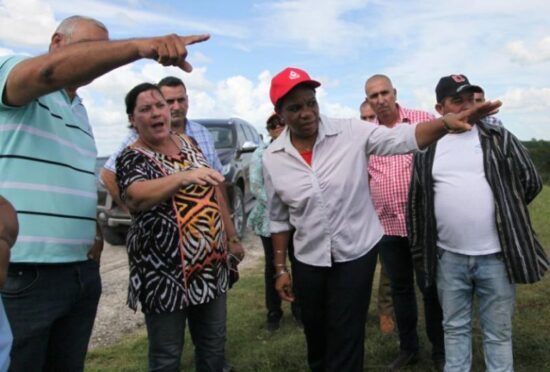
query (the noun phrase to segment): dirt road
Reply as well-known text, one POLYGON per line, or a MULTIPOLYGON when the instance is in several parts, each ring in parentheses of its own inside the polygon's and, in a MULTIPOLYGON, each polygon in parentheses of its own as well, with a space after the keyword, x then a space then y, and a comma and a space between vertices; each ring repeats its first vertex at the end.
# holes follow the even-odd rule
MULTIPOLYGON (((115 343, 122 337, 145 325, 143 315, 140 311, 135 313, 126 305, 128 278, 128 261, 125 246, 112 246, 105 243, 101 264, 101 271, 103 286, 103 290, 90 343, 90 349, 115 343)), ((241 271, 256 265, 264 257, 260 239, 247 229, 243 243, 247 255, 239 267, 241 271)))

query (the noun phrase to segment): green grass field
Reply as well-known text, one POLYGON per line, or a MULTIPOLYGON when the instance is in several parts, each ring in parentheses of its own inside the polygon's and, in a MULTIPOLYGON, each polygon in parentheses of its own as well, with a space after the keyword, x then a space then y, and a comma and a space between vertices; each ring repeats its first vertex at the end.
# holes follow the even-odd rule
MULTIPOLYGON (((307 371, 305 344, 304 337, 301 330, 296 327, 290 315, 289 307, 285 304, 285 315, 281 329, 271 334, 264 329, 265 313, 263 299, 263 280, 262 267, 258 267, 242 273, 240 282, 230 291, 228 309, 227 357, 238 372, 251 371, 307 371)), ((522 285, 517 287, 517 299, 514 323, 514 354, 516 371, 521 372, 550 371, 550 344, 547 332, 550 330, 550 273, 544 280, 534 285, 522 285)), ((145 332, 141 330, 127 337, 114 346, 95 350, 90 352, 87 359, 86 371, 147 371, 147 342, 145 332)), ((398 353, 398 340, 395 334, 382 336, 378 330, 376 311, 376 294, 371 303, 367 328, 365 363, 365 371, 381 371, 398 353)), ((550 253, 550 187, 546 186, 544 190, 531 205, 531 216, 536 230, 546 249, 550 253)), ((420 362, 405 371, 430 371, 432 366, 429 356, 429 344, 423 330, 422 315, 419 320, 419 333, 423 347, 420 362)), ((473 372, 483 371, 484 367, 479 329, 476 322, 473 342, 474 356, 473 372)), ((187 333, 182 368, 187 371, 194 371, 191 340, 187 333)))

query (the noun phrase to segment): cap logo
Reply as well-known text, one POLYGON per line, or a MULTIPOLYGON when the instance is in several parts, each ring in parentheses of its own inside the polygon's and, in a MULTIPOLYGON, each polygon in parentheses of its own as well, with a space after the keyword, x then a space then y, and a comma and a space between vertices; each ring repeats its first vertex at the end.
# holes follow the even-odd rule
POLYGON ((300 75, 296 72, 293 70, 291 70, 289 74, 289 79, 292 80, 300 78, 300 75))
POLYGON ((465 82, 465 78, 461 75, 451 75, 451 77, 456 83, 460 83, 465 82))

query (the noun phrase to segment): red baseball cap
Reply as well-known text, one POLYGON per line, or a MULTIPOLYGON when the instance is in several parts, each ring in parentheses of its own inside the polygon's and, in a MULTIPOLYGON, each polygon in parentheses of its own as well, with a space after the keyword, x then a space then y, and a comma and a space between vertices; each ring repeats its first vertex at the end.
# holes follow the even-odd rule
POLYGON ((318 87, 321 85, 318 81, 312 80, 308 74, 303 70, 292 67, 287 67, 272 78, 270 90, 270 98, 273 104, 274 105, 292 89, 299 84, 306 84, 314 88, 318 87))

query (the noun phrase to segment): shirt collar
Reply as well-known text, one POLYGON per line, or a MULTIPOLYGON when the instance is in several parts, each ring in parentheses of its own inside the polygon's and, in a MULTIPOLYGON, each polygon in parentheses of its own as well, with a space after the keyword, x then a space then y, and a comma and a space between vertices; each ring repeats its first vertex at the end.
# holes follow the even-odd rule
MULTIPOLYGON (((397 102, 396 104, 398 110, 399 116, 399 117, 395 124, 394 125, 401 123, 411 123, 411 119, 409 116, 409 111, 405 108, 401 107, 397 102)), ((381 124, 380 123, 377 117, 375 120, 376 125, 377 124, 381 124)))
POLYGON ((480 134, 487 137, 490 136, 495 133, 499 133, 501 132, 501 128, 493 125, 488 125, 483 122, 484 121, 478 120, 475 124, 478 128, 480 134))

